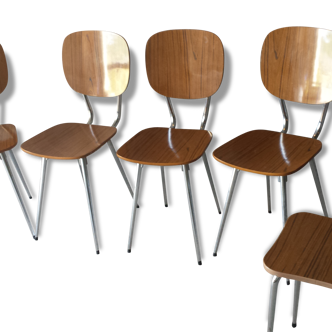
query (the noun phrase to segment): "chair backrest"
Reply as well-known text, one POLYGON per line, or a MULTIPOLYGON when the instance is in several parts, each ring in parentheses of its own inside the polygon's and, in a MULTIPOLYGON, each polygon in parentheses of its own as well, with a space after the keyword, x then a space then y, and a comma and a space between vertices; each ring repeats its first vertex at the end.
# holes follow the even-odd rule
POLYGON ((148 79, 151 86, 154 90, 160 94, 170 98, 193 99, 206 98, 211 96, 217 91, 221 84, 223 76, 224 66, 224 53, 222 43, 218 36, 208 31, 194 30, 170 30, 157 33, 148 40, 146 47, 146 67, 148 79))
POLYGON ((6 59, 3 48, 2 47, 0 43, 0 93, 2 93, 5 89, 7 85, 8 81, 8 72, 6 59))
POLYGON ((266 89, 275 96, 283 100, 309 104, 324 104, 329 103, 332 99, 332 31, 323 29, 304 27, 287 27, 272 31, 267 36, 262 47, 261 58, 261 78, 266 89))
POLYGON ((130 71, 130 58, 129 49, 126 40, 121 36, 115 33, 102 31, 81 31, 70 34, 64 39, 62 55, 64 72, 68 83, 73 90, 84 95, 102 97, 113 97, 121 95, 126 89, 129 83, 130 71))

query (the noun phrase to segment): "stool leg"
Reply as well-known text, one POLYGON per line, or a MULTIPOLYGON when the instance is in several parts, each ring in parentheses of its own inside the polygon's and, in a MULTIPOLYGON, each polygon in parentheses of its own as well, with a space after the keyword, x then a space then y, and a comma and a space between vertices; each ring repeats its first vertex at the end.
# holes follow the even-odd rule
POLYGON ((278 293, 278 289, 280 278, 276 276, 273 276, 271 283, 270 294, 269 304, 269 308, 268 319, 265 328, 265 332, 274 332, 276 328, 276 324, 274 323, 276 311, 276 306, 278 293))
POLYGON ((142 171, 143 165, 141 164, 136 164, 134 175, 135 180, 134 191, 134 196, 131 202, 129 220, 129 231, 127 240, 127 244, 126 255, 132 255, 133 253, 132 249, 134 234, 135 223, 137 206, 138 201, 139 189, 141 182, 142 171))
POLYGON ((266 176, 267 189, 267 193, 268 209, 268 213, 271 213, 272 209, 271 211, 271 195, 270 180, 270 176, 266 176))
POLYGON ((297 321, 298 309, 299 302, 300 290, 301 282, 296 280, 295 282, 294 289, 294 295, 293 312, 293 317, 292 326, 294 329, 297 325, 297 321))
POLYGON ((166 186, 165 173, 164 166, 161 166, 161 173, 162 181, 163 191, 164 201, 165 207, 168 207, 167 194, 166 186))

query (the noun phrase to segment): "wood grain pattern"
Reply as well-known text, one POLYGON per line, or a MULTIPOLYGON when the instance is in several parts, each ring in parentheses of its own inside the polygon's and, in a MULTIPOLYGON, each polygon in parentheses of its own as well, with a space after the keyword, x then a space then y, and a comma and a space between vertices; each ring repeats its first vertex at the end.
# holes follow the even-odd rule
POLYGON ((272 31, 266 38, 263 45, 261 55, 261 77, 264 85, 269 92, 279 98, 291 101, 310 104, 323 104, 332 101, 332 31, 323 29, 304 27, 288 27, 272 31))
POLYGON ((124 38, 117 34, 111 32, 99 31, 83 31, 70 34, 64 40, 62 53, 64 73, 68 83, 72 89, 79 93, 91 96, 106 97, 112 97, 120 95, 125 91, 129 83, 130 69, 130 59, 128 46, 124 38))
POLYGON ((0 125, 0 152, 4 152, 5 151, 10 150, 16 146, 17 142, 17 135, 16 128, 14 125, 10 124, 3 124, 5 125, 0 125))
POLYGON ((0 93, 2 93, 5 89, 7 85, 8 81, 8 71, 6 59, 4 51, 0 43, 0 93))
POLYGON ((332 288, 332 219, 325 217, 309 213, 297 213, 288 218, 286 224, 279 237, 264 258, 264 267, 268 273, 284 278, 287 278, 310 283, 330 288, 332 288))
POLYGON ((32 155, 53 159, 62 159, 66 160, 73 159, 79 159, 88 156, 97 150, 116 134, 116 128, 112 127, 74 123, 64 123, 50 128, 43 132, 33 137, 21 145, 23 151, 32 155))
POLYGON ((146 47, 146 66, 147 74, 151 87, 157 92, 165 96, 173 98, 192 99, 206 98, 214 94, 219 88, 222 82, 224 67, 224 53, 222 43, 218 36, 208 31, 192 30, 171 30, 157 33, 148 40, 146 47))
POLYGON ((117 152, 119 158, 135 163, 151 165, 165 166, 182 165, 192 163, 202 156, 209 144, 212 138, 212 134, 208 131, 204 130, 192 130, 182 129, 160 128, 149 128, 138 133, 122 146, 117 152))
POLYGON ((254 130, 241 135, 228 142, 215 150, 212 154, 216 160, 226 165, 242 170, 255 173, 273 176, 285 176, 296 172, 306 165, 322 148, 322 144, 319 140, 277 132, 264 130, 254 130))

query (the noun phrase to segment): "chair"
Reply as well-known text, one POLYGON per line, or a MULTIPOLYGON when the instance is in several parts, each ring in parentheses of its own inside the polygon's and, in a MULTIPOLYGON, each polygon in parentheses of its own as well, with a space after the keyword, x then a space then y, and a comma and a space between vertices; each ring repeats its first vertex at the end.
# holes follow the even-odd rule
POLYGON ((282 220, 284 225, 287 219, 287 205, 286 188, 287 176, 298 171, 309 163, 314 179, 324 214, 327 218, 328 215, 314 157, 319 153, 323 144, 317 139, 322 129, 330 101, 332 100, 332 32, 328 30, 304 27, 288 27, 275 30, 268 34, 263 45, 261 55, 261 76, 264 86, 270 93, 279 98, 284 121, 282 131, 278 132, 263 130, 254 130, 239 136, 218 148, 213 153, 214 159, 234 169, 230 186, 226 200, 213 255, 216 256, 235 186, 240 170, 266 175, 268 198, 268 209, 271 213, 270 190, 270 176, 278 177, 281 186, 282 220), (312 138, 303 137, 287 134, 289 122, 285 100, 306 104, 324 104, 322 115, 312 138))
POLYGON ((117 132, 116 127, 121 117, 121 111, 122 95, 128 87, 130 71, 130 58, 128 46, 124 38, 117 34, 109 32, 91 31, 82 31, 70 34, 64 39, 62 56, 64 73, 68 83, 73 90, 82 94, 90 112, 90 118, 87 124, 73 123, 66 123, 55 126, 35 136, 22 144, 21 148, 25 152, 42 158, 41 175, 37 213, 36 237, 37 241, 40 224, 47 163, 48 159, 77 160, 80 168, 85 188, 88 204, 96 253, 99 254, 99 248, 90 188, 87 157, 107 143, 119 168, 131 195, 134 194, 112 143, 111 139, 117 132), (99 97, 117 97, 117 118, 111 126, 92 125, 94 116, 93 109, 88 96, 99 97))
POLYGON ((277 293, 280 278, 287 278, 295 280, 294 294, 293 315, 292 327, 296 327, 301 282, 305 282, 329 288, 332 288, 332 219, 325 217, 309 213, 297 213, 288 218, 284 228, 278 238, 264 258, 264 267, 267 272, 273 275, 270 297, 268 320, 268 332, 273 331, 277 293))
MULTIPOLYGON (((17 160, 12 149, 17 145, 17 134, 15 126, 11 124, 0 125, 0 158, 3 162, 6 170, 25 218, 31 233, 34 238, 35 236, 35 232, 28 213, 25 207, 24 202, 21 195, 8 160, 7 155, 8 154, 26 191, 27 194, 30 199, 32 198, 31 194, 21 170, 17 160)), ((6 89, 8 82, 8 72, 6 59, 4 51, 0 43, 0 94, 6 89)))
POLYGON ((191 219, 198 264, 202 265, 189 173, 189 165, 202 157, 208 176, 218 211, 221 213, 211 173, 205 152, 212 138, 212 133, 205 130, 212 95, 217 91, 222 81, 224 64, 223 47, 219 37, 210 32, 197 30, 171 30, 157 33, 148 40, 146 47, 146 67, 148 79, 151 86, 156 92, 166 97, 167 102, 171 117, 171 128, 151 128, 143 130, 133 137, 118 150, 117 154, 120 158, 130 162, 137 163, 137 175, 128 245, 129 254, 131 250, 135 221, 136 209, 134 208, 137 204, 143 165, 151 165, 160 166, 162 179, 165 206, 168 206, 165 180, 164 167, 181 165, 183 170, 191 219), (171 98, 192 99, 207 98, 200 130, 176 129, 176 118, 171 98))

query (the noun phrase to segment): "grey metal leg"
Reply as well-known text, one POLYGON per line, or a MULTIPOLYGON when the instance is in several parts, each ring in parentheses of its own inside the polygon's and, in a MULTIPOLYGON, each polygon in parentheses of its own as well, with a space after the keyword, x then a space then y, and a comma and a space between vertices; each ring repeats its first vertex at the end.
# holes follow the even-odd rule
POLYGON ((20 168, 15 156, 12 150, 9 150, 9 155, 16 170, 26 191, 29 198, 30 198, 31 200, 32 196, 28 187, 25 179, 20 168))
POLYGON ((99 254, 99 248, 95 223, 95 218, 93 208, 92 197, 90 187, 90 183, 88 171, 87 162, 87 158, 85 157, 81 159, 82 165, 82 170, 84 181, 86 194, 89 210, 92 228, 96 253, 99 254))
POLYGON ((292 326, 294 329, 297 325, 297 318, 298 310, 299 300, 300 290, 301 282, 296 280, 295 282, 294 291, 294 295, 293 312, 293 317, 292 326))
POLYGON ((316 165, 314 158, 309 162, 314 179, 318 193, 322 207, 324 214, 324 216, 328 217, 328 214, 326 206, 322 189, 316 165))
POLYGON ((270 180, 270 176, 266 176, 267 192, 268 209, 268 213, 271 213, 271 195, 270 180))
POLYGON ((167 195, 166 184, 165 177, 165 173, 164 166, 161 166, 161 173, 162 181, 163 191, 164 201, 165 207, 168 207, 167 195))
POLYGON ((137 177, 135 191, 133 199, 132 211, 131 220, 130 230, 129 235, 127 251, 129 254, 131 251, 131 249, 133 237, 135 222, 136 213, 136 209, 139 193, 141 178, 141 177, 143 166, 142 164, 137 164, 137 177))
POLYGON ((42 158, 41 163, 41 174, 39 192, 38 201, 37 210, 36 229, 35 240, 38 240, 39 229, 41 216, 42 209, 42 205, 44 193, 45 181, 47 167, 47 163, 48 159, 46 158, 42 158))
POLYGON ((195 217, 194 206, 191 187, 190 179, 189 174, 189 169, 188 165, 184 165, 183 167, 184 169, 184 173, 186 189, 191 220, 194 239, 196 252, 197 260, 199 265, 202 265, 200 250, 199 241, 197 231, 196 219, 195 217))
POLYGON ((232 198, 236 182, 240 171, 239 170, 234 168, 230 187, 227 196, 223 211, 223 213, 218 233, 217 239, 215 245, 213 256, 217 256, 218 246, 219 248, 220 241, 225 224, 229 208, 232 198))
POLYGON ((276 276, 273 276, 272 281, 270 295, 269 305, 268 322, 268 327, 267 332, 272 332, 273 330, 275 315, 276 302, 277 298, 277 294, 279 282, 281 278, 276 276))
POLYGON ((84 184, 84 180, 82 168, 81 164, 80 159, 76 160, 78 161, 79 169, 80 167, 80 171, 82 178, 84 184))
POLYGON ((208 162, 207 157, 205 151, 203 155, 203 160, 206 170, 210 184, 214 197, 218 212, 221 214, 221 211, 218 198, 217 195, 214 184, 211 172, 208 162))
POLYGON ((13 188, 18 200, 23 213, 29 228, 32 235, 34 238, 34 230, 27 211, 26 209, 18 187, 9 164, 7 157, 5 153, 6 152, 1 152, 1 157, 4 163, 4 166, 7 172, 9 178, 13 187, 13 188))

